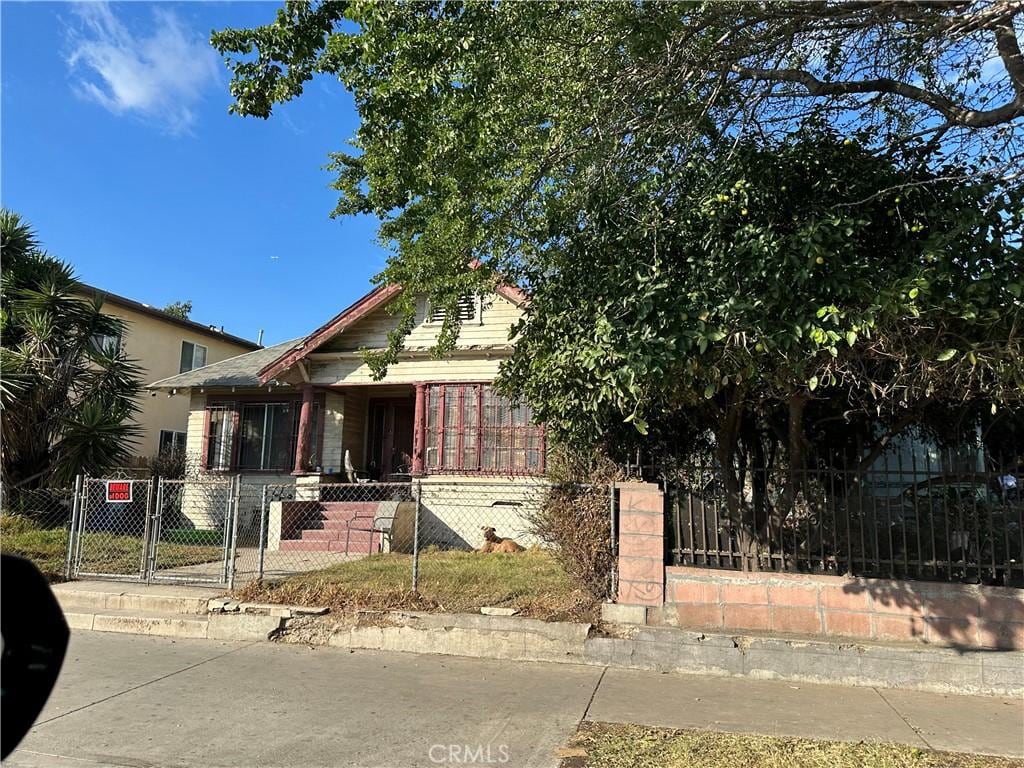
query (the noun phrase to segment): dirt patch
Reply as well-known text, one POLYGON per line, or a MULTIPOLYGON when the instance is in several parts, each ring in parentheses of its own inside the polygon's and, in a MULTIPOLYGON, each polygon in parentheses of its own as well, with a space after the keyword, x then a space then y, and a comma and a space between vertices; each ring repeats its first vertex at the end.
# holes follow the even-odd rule
POLYGON ((1024 761, 1007 758, 934 751, 903 745, 825 741, 746 734, 724 733, 700 730, 677 730, 631 725, 584 723, 570 743, 560 754, 560 768, 733 768, 741 767, 760 768, 1022 768, 1024 761))

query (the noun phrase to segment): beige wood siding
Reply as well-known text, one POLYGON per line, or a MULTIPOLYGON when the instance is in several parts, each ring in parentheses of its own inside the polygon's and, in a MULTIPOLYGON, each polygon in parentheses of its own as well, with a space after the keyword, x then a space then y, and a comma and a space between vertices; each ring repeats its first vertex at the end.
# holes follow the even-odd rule
POLYGON ((187 471, 191 473, 200 470, 203 466, 203 460, 202 451, 205 422, 206 395, 192 391, 188 404, 186 450, 187 471))
POLYGON ((349 450, 353 464, 356 469, 365 469, 364 454, 366 419, 367 421, 367 397, 365 391, 355 390, 344 392, 344 411, 345 415, 341 443, 339 447, 341 458, 338 465, 340 469, 344 469, 344 450, 349 450))
POLYGON ((331 392, 325 392, 325 409, 323 423, 323 436, 322 440, 323 454, 316 462, 326 472, 330 471, 339 472, 343 470, 343 443, 344 427, 346 419, 345 408, 345 397, 339 393, 331 392))
MULTIPOLYGON (((522 311, 506 298, 493 293, 482 298, 483 308, 478 321, 467 321, 463 323, 458 342, 458 347, 504 346, 509 344, 509 330, 522 316, 522 311)), ((320 351, 352 351, 362 349, 380 349, 388 346, 387 334, 397 326, 397 316, 389 313, 386 307, 381 307, 322 347, 320 351)), ((435 344, 441 324, 429 322, 426 297, 420 297, 417 302, 417 323, 405 341, 407 348, 429 347, 435 344)))
POLYGON ((313 379, 318 384, 354 384, 361 385, 384 384, 410 384, 416 382, 442 381, 446 382, 469 381, 492 381, 497 374, 500 363, 504 356, 493 355, 489 360, 482 352, 480 358, 454 358, 439 360, 428 358, 401 361, 389 367, 386 378, 379 383, 373 380, 370 369, 360 358, 350 358, 318 362, 314 368, 313 379))

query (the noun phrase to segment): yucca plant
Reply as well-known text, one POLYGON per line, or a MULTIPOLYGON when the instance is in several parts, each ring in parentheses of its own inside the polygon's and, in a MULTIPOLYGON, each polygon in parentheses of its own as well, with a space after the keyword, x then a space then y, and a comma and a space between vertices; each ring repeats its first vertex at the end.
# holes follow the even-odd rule
POLYGON ((0 282, 0 427, 2 431, 2 481, 8 493, 44 485, 68 485, 78 473, 98 474, 127 460, 140 429, 131 421, 141 389, 140 368, 118 348, 101 345, 100 339, 120 336, 125 327, 122 319, 101 313, 102 298, 85 298, 70 266, 44 252, 32 228, 16 212, 0 210, 0 255, 3 267, 0 282))

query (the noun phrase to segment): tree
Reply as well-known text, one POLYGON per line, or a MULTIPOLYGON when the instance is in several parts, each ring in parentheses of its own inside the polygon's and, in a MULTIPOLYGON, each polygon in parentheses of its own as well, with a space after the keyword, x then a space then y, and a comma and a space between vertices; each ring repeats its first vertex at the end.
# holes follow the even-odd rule
POLYGON ((131 420, 141 388, 140 371, 116 343, 125 328, 121 319, 101 313, 102 298, 88 299, 80 295, 71 267, 43 252, 32 229, 14 211, 0 211, 0 241, 4 262, 0 293, 0 361, 3 383, 0 398, 3 447, 3 483, 8 490, 51 484, 66 485, 79 473, 99 473, 126 460, 130 443, 140 432, 131 420))
POLYGON ((711 156, 680 163, 658 180, 658 196, 630 177, 607 187, 561 250, 548 250, 546 279, 537 282, 512 358, 500 375, 505 388, 524 397, 561 442, 586 446, 603 440, 613 451, 642 442, 648 455, 663 453, 684 459, 699 449, 712 452, 736 494, 753 467, 788 467, 790 482, 783 492, 793 498, 814 446, 823 447, 814 459, 865 471, 895 435, 914 425, 943 441, 970 436, 984 414, 1012 417, 1024 407, 1024 368, 1021 331, 1024 260, 1021 251, 1021 188, 1008 197, 991 182, 968 185, 911 174, 863 149, 853 140, 813 132, 782 143, 745 140, 711 156), (623 420, 646 438, 621 429, 623 420))
MULTIPOLYGON (((233 112, 267 118, 276 104, 298 97, 315 73, 336 74, 353 93, 362 119, 351 151, 332 155, 340 199, 334 215, 373 213, 383 221, 379 235, 397 254, 379 278, 410 288, 398 305, 404 319, 388 354, 372 360, 379 370, 395 360, 413 313, 412 295, 422 290, 447 307, 468 289, 484 287, 499 274, 530 289, 544 274, 546 253, 612 180, 632 178, 656 196, 659 184, 646 177, 651 170, 748 135, 779 139, 807 126, 829 125, 876 153, 928 171, 928 184, 950 173, 980 174, 1010 185, 1021 164, 1024 70, 1017 38, 1024 8, 1017 0, 929 2, 818 2, 603 3, 286 3, 273 22, 259 28, 217 31, 212 41, 232 68, 233 112)), ((438 350, 450 346, 459 328, 455 312, 449 312, 438 350)))
MULTIPOLYGON (((731 505, 744 467, 778 457, 791 472, 776 511, 790 506, 810 443, 835 442, 854 464, 869 462, 893 435, 913 422, 955 438, 976 425, 981 414, 1021 408, 1021 157, 1024 87, 1017 34, 1024 6, 1011 2, 880 2, 739 3, 286 3, 272 24, 249 30, 223 30, 212 38, 232 69, 233 112, 268 118, 275 104, 297 97, 314 73, 335 73, 353 93, 362 119, 351 150, 332 155, 340 199, 334 215, 373 214, 381 219, 380 238, 396 252, 378 279, 405 286, 396 307, 401 319, 386 352, 369 356, 378 376, 398 357, 419 292, 449 308, 466 291, 487 289, 500 277, 528 290, 532 303, 501 383, 526 399, 562 441, 586 446, 598 439, 714 449, 720 467, 731 471, 731 505)), ((459 332, 456 313, 448 311, 437 350, 444 353, 459 332)), ((755 537, 768 523, 763 514, 752 523, 755 537)))
POLYGON ((189 319, 192 309, 192 301, 177 301, 171 303, 164 307, 162 311, 175 317, 186 320, 189 319))

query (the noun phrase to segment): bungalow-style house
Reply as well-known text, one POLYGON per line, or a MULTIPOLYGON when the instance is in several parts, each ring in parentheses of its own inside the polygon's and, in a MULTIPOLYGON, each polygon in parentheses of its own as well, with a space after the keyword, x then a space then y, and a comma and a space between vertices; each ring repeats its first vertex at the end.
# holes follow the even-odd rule
MULTIPOLYGON (((463 326, 455 349, 442 360, 430 355, 445 314, 422 297, 417 301, 417 320, 399 360, 381 381, 374 381, 362 353, 387 347, 387 335, 399 322, 387 307, 403 288, 391 285, 378 287, 306 336, 155 382, 148 388, 190 398, 186 451, 190 464, 204 476, 241 475, 243 482, 315 488, 327 483, 419 480, 422 506, 430 513, 429 488, 458 483, 477 487, 475 504, 501 505, 504 519, 513 508, 521 516, 524 499, 545 469, 545 428, 533 423, 528 405, 511 403, 490 386, 502 361, 511 353, 510 329, 520 319, 526 295, 512 286, 499 286, 489 295, 464 297, 458 306, 463 326)), ((480 536, 478 515, 467 515, 463 525, 456 518, 445 521, 456 543, 475 545, 480 536)), ((292 541, 281 511, 272 509, 268 541, 285 549, 303 550, 301 541, 292 541)), ((507 532, 524 536, 526 523, 507 532)))

